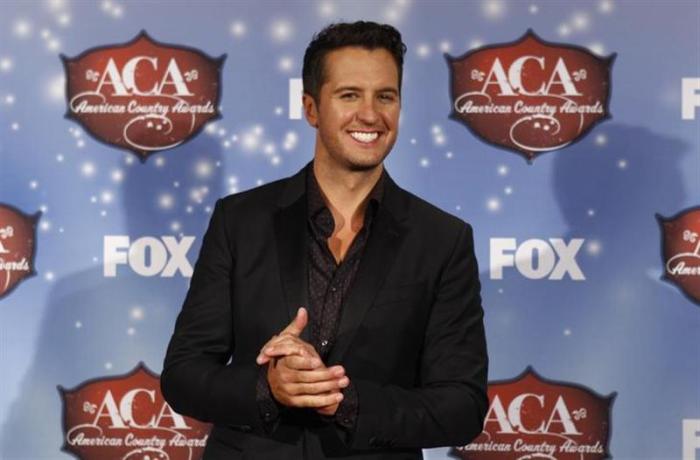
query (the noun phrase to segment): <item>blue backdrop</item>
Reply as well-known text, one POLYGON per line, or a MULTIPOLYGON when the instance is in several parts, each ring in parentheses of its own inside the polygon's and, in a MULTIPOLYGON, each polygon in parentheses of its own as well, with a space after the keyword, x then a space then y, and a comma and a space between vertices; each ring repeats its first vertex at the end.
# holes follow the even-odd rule
MULTIPOLYGON (((491 362, 489 380, 511 379, 531 365, 544 377, 583 385, 603 395, 618 393, 611 414, 610 451, 615 459, 679 459, 683 453, 682 421, 700 419, 700 307, 660 277, 664 269, 657 213, 667 217, 700 203, 700 120, 681 118, 681 79, 700 78, 700 4, 695 1, 434 1, 208 2, 50 1, 0 2, 0 201, 30 213, 42 210, 37 237, 36 275, 0 301, 0 457, 11 459, 68 458, 62 451, 61 401, 55 386, 73 387, 88 379, 129 372, 140 360, 157 373, 189 280, 179 272, 173 277, 143 277, 121 264, 115 277, 104 277, 104 236, 193 236, 196 240, 187 257, 193 265, 215 199, 294 173, 312 158, 314 133, 290 105, 290 81, 300 77, 303 52, 313 33, 332 21, 366 19, 395 24, 409 48, 405 63, 400 136, 385 165, 398 184, 474 225, 491 362), (462 125, 448 119, 450 105, 448 68, 443 53, 455 56, 482 45, 514 41, 530 27, 544 40, 584 46, 601 55, 618 54, 612 70, 611 119, 599 124, 580 142, 527 163, 519 156, 481 142, 462 125), (76 122, 65 119, 64 69, 58 55, 75 56, 91 47, 127 42, 143 29, 158 41, 194 47, 212 56, 228 55, 223 67, 221 118, 183 146, 153 155, 142 165, 135 156, 94 140, 76 122), (491 238, 585 240, 576 258, 586 280, 529 280, 513 268, 505 268, 503 279, 491 279, 489 271, 491 238)), ((446 458, 447 449, 426 450, 427 458, 446 458)))

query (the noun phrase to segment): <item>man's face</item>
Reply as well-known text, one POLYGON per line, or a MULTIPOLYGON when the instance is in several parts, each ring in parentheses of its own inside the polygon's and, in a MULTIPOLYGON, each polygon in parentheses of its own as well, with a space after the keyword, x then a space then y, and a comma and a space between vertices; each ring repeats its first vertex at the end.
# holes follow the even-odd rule
POLYGON ((324 61, 324 81, 321 87, 317 104, 310 95, 304 94, 304 105, 309 123, 317 127, 316 156, 319 160, 326 161, 343 169, 354 171, 372 169, 380 165, 393 146, 397 137, 400 108, 400 101, 397 65, 389 52, 384 49, 369 50, 358 47, 344 47, 328 53, 324 61))

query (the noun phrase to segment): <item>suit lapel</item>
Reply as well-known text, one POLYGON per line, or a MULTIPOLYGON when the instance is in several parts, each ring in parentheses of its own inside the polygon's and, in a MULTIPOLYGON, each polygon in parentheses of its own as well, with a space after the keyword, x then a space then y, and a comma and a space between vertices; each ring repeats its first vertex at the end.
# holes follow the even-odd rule
MULTIPOLYGON (((308 267, 307 256, 308 252, 307 233, 307 206, 305 190, 306 168, 290 178, 278 204, 279 208, 274 217, 275 238, 282 284, 289 316, 289 323, 294 318, 299 307, 308 307, 308 267)), ((310 327, 306 327, 301 337, 306 341, 310 341, 310 327)))
POLYGON ((367 311, 372 304, 375 297, 391 267, 396 257, 405 233, 405 229, 400 223, 407 217, 408 203, 407 196, 387 175, 386 179, 383 204, 380 206, 363 253, 356 275, 342 308, 342 314, 335 345, 331 351, 328 360, 328 365, 340 362, 351 342, 367 311))

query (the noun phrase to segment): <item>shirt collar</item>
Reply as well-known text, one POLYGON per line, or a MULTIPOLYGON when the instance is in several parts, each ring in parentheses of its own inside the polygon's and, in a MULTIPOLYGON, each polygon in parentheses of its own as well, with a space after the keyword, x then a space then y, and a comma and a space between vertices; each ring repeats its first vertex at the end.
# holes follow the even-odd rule
MULTIPOLYGON (((331 214, 324 200, 321 190, 314 173, 313 168, 313 161, 307 167, 307 202, 308 218, 314 222, 322 212, 331 214)), ((378 209, 381 204, 383 199, 387 173, 384 169, 369 195, 369 200, 365 216, 365 226, 369 226, 378 209)))

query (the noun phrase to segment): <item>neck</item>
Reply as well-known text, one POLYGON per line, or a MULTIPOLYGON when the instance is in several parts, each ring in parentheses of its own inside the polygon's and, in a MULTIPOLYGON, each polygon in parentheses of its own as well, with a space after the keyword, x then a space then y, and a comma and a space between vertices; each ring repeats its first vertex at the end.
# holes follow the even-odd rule
POLYGON ((314 161, 313 165, 315 177, 318 183, 327 205, 336 219, 336 224, 340 221, 348 221, 353 223, 352 227, 358 224, 361 228, 367 203, 367 199, 372 189, 380 178, 383 171, 383 165, 381 164, 374 168, 366 170, 356 171, 343 170, 331 167, 317 157, 314 161))

